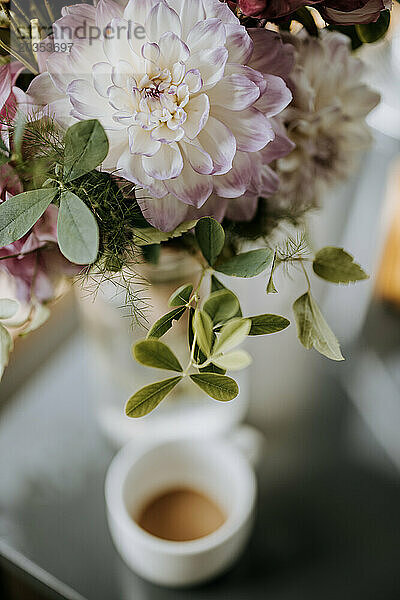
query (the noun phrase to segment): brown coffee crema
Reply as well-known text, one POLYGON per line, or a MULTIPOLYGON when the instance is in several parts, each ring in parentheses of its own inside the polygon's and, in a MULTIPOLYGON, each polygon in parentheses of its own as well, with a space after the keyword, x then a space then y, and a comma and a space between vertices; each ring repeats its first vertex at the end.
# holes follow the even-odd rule
POLYGON ((145 505, 135 520, 139 526, 152 535, 162 539, 181 542, 194 540, 208 535, 214 532, 226 521, 226 517, 220 507, 212 500, 197 490, 182 487, 164 491, 153 498, 145 505))

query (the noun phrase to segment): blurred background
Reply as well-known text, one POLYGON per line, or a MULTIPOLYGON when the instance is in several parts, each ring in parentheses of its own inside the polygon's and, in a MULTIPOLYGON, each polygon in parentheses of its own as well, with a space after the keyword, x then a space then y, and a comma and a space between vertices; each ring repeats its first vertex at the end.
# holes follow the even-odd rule
MULTIPOLYGON (((260 488, 256 528, 247 552, 231 572, 207 586, 188 591, 169 591, 147 584, 128 571, 113 548, 106 526, 103 487, 105 472, 118 446, 132 434, 115 422, 116 433, 104 427, 104 405, 113 393, 113 384, 102 360, 108 354, 117 362, 117 350, 108 344, 101 298, 95 305, 72 290, 58 302, 48 323, 26 338, 18 339, 10 365, 0 387, 0 585, 1 598, 85 598, 89 600, 200 598, 231 598, 393 600, 400 598, 400 257, 400 27, 394 18, 391 34, 372 49, 364 46, 361 53, 368 66, 365 80, 382 94, 382 103, 369 117, 375 142, 352 179, 325 199, 323 209, 311 217, 311 236, 315 247, 329 245, 344 246, 372 277, 354 287, 337 287, 318 281, 314 291, 329 322, 341 342, 346 363, 333 363, 299 346, 294 325, 279 334, 252 340, 253 364, 242 390, 245 401, 230 413, 233 423, 244 417, 264 432, 267 442, 259 476, 260 488), (102 341, 93 337, 93 320, 102 332, 102 341)), ((302 277, 289 279, 283 275, 274 282, 280 293, 266 297, 262 278, 248 291, 246 282, 241 283, 241 296, 247 297, 244 313, 271 312, 291 317, 291 303, 305 289, 302 277)), ((123 393, 115 388, 114 406, 122 417, 123 393)), ((125 319, 123 329, 132 335, 125 319)), ((6 283, 0 281, 0 290, 3 294, 6 283)), ((146 427, 136 435, 148 435, 146 427)))

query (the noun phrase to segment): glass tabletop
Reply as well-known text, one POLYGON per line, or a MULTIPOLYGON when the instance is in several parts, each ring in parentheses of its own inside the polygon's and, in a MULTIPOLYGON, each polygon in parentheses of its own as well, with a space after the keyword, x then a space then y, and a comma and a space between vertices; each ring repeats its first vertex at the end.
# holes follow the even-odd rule
MULTIPOLYGON (((400 555, 399 525, 400 483, 390 468, 380 469, 354 453, 346 440, 346 413, 350 408, 340 389, 333 380, 327 380, 321 400, 324 410, 287 439, 269 437, 259 477, 260 485, 257 520, 248 548, 238 563, 231 571, 210 584, 189 590, 167 590, 146 583, 126 568, 113 546, 107 528, 103 490, 105 472, 115 452, 107 443, 98 428, 91 400, 83 338, 77 333, 19 390, 16 396, 3 403, 0 418, 0 538, 88 600, 248 599, 312 599, 391 600, 399 597, 398 562, 400 555)), ((373 455, 377 450, 372 439, 365 433, 373 455)))

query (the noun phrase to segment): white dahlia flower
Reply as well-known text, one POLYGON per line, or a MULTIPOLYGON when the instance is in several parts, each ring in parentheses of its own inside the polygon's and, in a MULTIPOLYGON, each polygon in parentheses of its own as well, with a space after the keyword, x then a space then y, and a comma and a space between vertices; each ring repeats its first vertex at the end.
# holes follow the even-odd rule
POLYGON ((109 136, 110 152, 103 167, 136 184, 142 191, 139 202, 147 220, 160 229, 170 230, 185 219, 208 213, 222 218, 232 199, 252 197, 248 209, 241 207, 239 211, 248 219, 254 214, 254 197, 274 192, 278 184, 276 174, 265 164, 291 150, 290 144, 272 118, 283 110, 291 100, 291 93, 276 70, 282 63, 287 68, 291 59, 279 57, 283 46, 277 34, 263 30, 263 47, 258 54, 256 68, 250 67, 253 50, 252 39, 226 4, 211 0, 130 0, 125 9, 111 0, 100 0, 96 8, 83 4, 65 8, 62 17, 53 26, 56 48, 65 48, 61 42, 73 42, 70 52, 56 51, 41 59, 42 72, 31 85, 27 93, 65 126, 77 120, 97 118, 109 136), (265 65, 275 62, 275 68, 263 69, 262 55, 265 65))
POLYGON ((379 103, 379 95, 362 83, 363 63, 352 55, 348 38, 338 33, 323 31, 318 39, 305 35, 289 36, 285 39, 296 47, 296 64, 291 75, 293 102, 282 114, 289 136, 296 146, 293 152, 277 161, 277 169, 280 179, 280 188, 276 197, 285 205, 296 207, 300 210, 318 205, 328 189, 348 177, 356 169, 361 152, 370 144, 371 136, 365 117, 379 103))

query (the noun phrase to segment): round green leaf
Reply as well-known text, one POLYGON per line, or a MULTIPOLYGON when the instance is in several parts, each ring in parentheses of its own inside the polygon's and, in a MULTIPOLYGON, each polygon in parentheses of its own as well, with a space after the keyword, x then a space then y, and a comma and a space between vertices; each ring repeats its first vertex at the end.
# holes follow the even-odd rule
POLYGON ((207 394, 214 399, 220 401, 229 401, 234 399, 238 395, 239 391, 237 383, 231 378, 224 375, 209 373, 201 373, 190 375, 190 379, 207 394))
POLYGON ((76 195, 70 191, 66 191, 61 194, 60 206, 58 215, 57 230, 58 241, 61 252, 71 262, 81 265, 85 265, 94 263, 97 257, 99 246, 99 229, 96 220, 94 216, 84 202, 76 195))
POLYGON ((223 326, 213 350, 213 355, 217 355, 229 351, 243 342, 249 333, 251 326, 251 320, 243 318, 234 318, 223 326))
POLYGON ((251 328, 249 334, 251 336, 270 334, 275 333, 282 330, 286 328, 290 325, 290 321, 287 319, 278 315, 270 314, 266 314, 262 315, 259 315, 248 318, 251 320, 251 328))
POLYGON ((197 223, 195 229, 195 233, 197 241, 204 257, 207 261, 209 265, 213 265, 220 254, 223 248, 225 241, 225 233, 223 227, 214 219, 210 217, 202 217, 197 223))
POLYGON ((10 244, 18 240, 26 234, 42 215, 54 199, 57 193, 56 189, 40 189, 25 192, 11 197, 0 205, 0 247, 10 244))
POLYGON ((66 182, 70 182, 80 177, 93 170, 102 163, 108 153, 109 145, 107 136, 102 126, 97 119, 80 121, 72 126, 67 130, 65 137, 64 167, 63 174, 66 182))
POLYGON ((176 356, 166 344, 156 339, 147 339, 136 343, 133 347, 133 354, 135 359, 140 363, 146 366, 173 371, 182 372, 182 368, 176 356))
POLYGON ((15 299, 2 298, 0 301, 0 319, 8 319, 13 317, 17 312, 19 308, 19 304, 15 299))
POLYGON ((182 376, 178 376, 172 378, 151 384, 144 387, 137 391, 128 401, 125 408, 125 412, 128 417, 134 418, 138 418, 146 415, 156 408, 160 403, 174 388, 182 379, 182 376))
POLYGON ((263 248, 236 255, 223 264, 217 266, 216 270, 227 275, 244 278, 255 277, 267 269, 272 263, 274 254, 269 248, 263 248))
POLYGON ((179 320, 182 316, 186 310, 186 307, 178 307, 169 312, 158 319, 153 325, 147 334, 147 338, 158 338, 162 337, 165 333, 171 329, 174 320, 179 320))
POLYGON ((184 284, 173 293, 169 299, 168 305, 172 307, 177 306, 181 306, 187 304, 189 300, 193 290, 193 284, 184 284))
POLYGON ((365 43, 372 43, 377 41, 384 36, 387 31, 389 27, 390 21, 390 11, 386 10, 381 12, 379 17, 377 21, 372 23, 362 24, 356 24, 355 27, 358 36, 361 41, 365 43))
POLYGON ((361 280, 368 279, 368 275, 363 270, 354 260, 352 256, 341 248, 333 247, 326 247, 318 251, 313 262, 313 270, 318 276, 328 281, 335 283, 343 283, 345 284, 361 280))
POLYGON ((223 369, 236 371, 245 368, 250 365, 252 361, 251 357, 247 351, 241 350, 236 350, 218 357, 213 358, 214 364, 223 369))
POLYGON ((193 327, 195 332, 198 345, 202 351, 208 357, 210 354, 213 338, 213 324, 208 314, 204 311, 200 310, 196 310, 194 315, 193 322, 193 327))
POLYGON ((229 290, 223 289, 212 293, 208 298, 204 304, 203 309, 210 317, 215 324, 229 319, 237 315, 238 311, 240 308, 239 302, 235 294, 229 290))
POLYGON ((323 355, 333 360, 339 361, 344 360, 336 337, 325 320, 316 302, 308 291, 294 302, 293 309, 295 316, 299 339, 305 348, 309 349, 313 348, 323 355))

